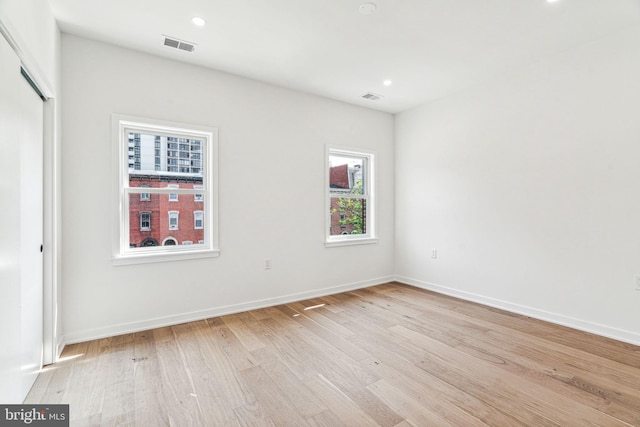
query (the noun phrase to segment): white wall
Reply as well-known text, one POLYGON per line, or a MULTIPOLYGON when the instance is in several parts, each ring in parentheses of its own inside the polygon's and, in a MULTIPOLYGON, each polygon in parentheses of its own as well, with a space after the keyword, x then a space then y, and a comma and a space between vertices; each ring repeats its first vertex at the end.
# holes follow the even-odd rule
POLYGON ((64 101, 63 118, 63 225, 64 331, 68 342, 77 341, 258 306, 387 281, 393 276, 393 116, 301 93, 64 34, 62 48, 64 101), (128 266, 111 266, 112 216, 116 207, 109 203, 116 177, 111 169, 111 113, 125 114, 219 127, 220 203, 220 258, 128 266), (324 144, 336 144, 375 150, 378 155, 379 244, 325 249, 324 244, 324 144), (268 272, 263 269, 264 258, 271 258, 274 266, 268 272))
POLYGON ((485 84, 399 115, 396 122, 396 273, 402 281, 640 344, 640 291, 634 290, 634 276, 640 273, 640 32, 638 26, 574 48, 522 70, 515 70, 485 84), (438 248, 438 258, 431 259, 431 248, 438 248))

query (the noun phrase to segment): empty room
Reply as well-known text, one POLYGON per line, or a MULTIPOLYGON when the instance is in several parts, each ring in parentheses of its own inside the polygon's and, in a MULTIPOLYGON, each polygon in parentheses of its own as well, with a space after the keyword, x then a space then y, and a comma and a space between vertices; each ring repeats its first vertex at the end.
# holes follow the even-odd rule
POLYGON ((322 0, 183 0, 0 0, 0 160, 2 204, 0 254, 0 425, 147 426, 640 426, 640 3, 636 0, 322 0))

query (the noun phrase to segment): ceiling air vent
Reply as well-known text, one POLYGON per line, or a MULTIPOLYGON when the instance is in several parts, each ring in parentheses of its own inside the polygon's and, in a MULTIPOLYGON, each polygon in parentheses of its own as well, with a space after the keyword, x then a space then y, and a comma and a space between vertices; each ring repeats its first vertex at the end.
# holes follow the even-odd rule
POLYGON ((188 42, 171 37, 167 36, 163 36, 164 38, 164 46, 175 48, 189 52, 193 52, 195 48, 195 43, 188 42))
POLYGON ((376 101, 382 98, 384 96, 369 92, 362 95, 362 98, 373 101, 376 101))

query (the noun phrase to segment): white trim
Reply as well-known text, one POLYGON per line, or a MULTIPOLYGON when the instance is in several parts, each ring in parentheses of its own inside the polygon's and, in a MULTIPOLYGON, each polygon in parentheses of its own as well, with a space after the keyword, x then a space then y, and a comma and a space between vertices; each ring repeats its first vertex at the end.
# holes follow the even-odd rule
POLYGON ((392 275, 358 282, 334 286, 311 291, 290 294, 243 303, 217 307, 213 307, 208 309, 190 312, 126 323, 117 324, 104 327, 84 330, 65 335, 65 344, 70 344, 152 329, 210 318, 294 302, 365 288, 394 281, 392 275))
POLYGON ((175 246, 169 245, 173 248, 177 248, 171 252, 143 253, 121 257, 116 257, 112 258, 112 266, 122 266, 142 264, 161 262, 179 261, 212 258, 218 257, 221 251, 208 249, 204 250, 194 250, 192 246, 187 245, 186 247, 176 244, 175 246))
POLYGON ((378 243, 379 239, 377 238, 368 238, 356 237, 359 235, 344 235, 345 240, 335 241, 329 242, 325 242, 325 247, 335 247, 357 245, 374 244, 378 243))
POLYGON ((640 345, 640 333, 631 331, 624 330, 551 312, 517 304, 494 298, 455 289, 423 281, 402 276, 396 276, 395 281, 408 285, 469 301, 515 313, 560 325, 628 343, 636 345, 640 345))
POLYGON ((50 92, 50 97, 43 104, 44 108, 43 163, 43 205, 44 217, 43 242, 44 246, 43 261, 43 365, 54 363, 58 358, 62 351, 61 315, 59 293, 58 289, 61 282, 61 231, 62 227, 61 214, 61 156, 60 133, 58 122, 60 111, 60 102, 50 92))

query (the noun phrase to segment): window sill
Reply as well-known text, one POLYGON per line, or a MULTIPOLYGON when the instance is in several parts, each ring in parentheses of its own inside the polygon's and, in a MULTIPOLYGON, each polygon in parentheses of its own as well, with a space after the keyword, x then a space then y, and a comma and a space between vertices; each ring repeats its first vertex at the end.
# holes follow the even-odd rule
POLYGON ((341 240, 334 240, 325 242, 325 247, 329 248, 330 247, 350 246, 355 245, 377 244, 379 239, 378 238, 374 238, 368 237, 370 238, 348 238, 341 240))
POLYGON ((112 257, 112 265, 117 266, 143 264, 160 262, 177 261, 218 257, 220 253, 220 249, 208 249, 204 250, 192 250, 180 252, 162 253, 150 253, 136 254, 120 255, 112 257))

